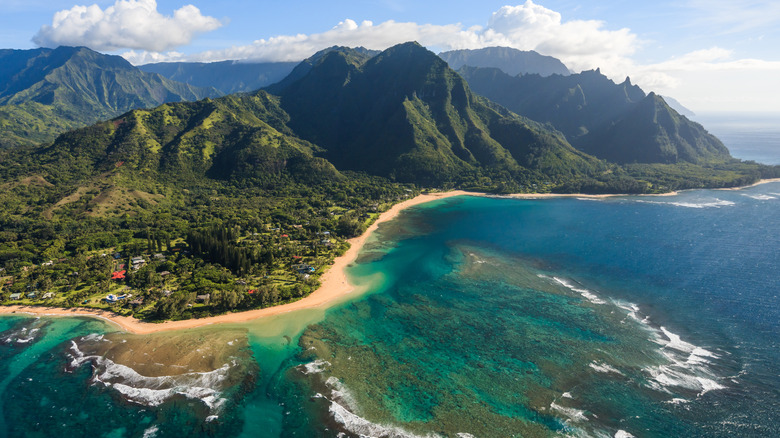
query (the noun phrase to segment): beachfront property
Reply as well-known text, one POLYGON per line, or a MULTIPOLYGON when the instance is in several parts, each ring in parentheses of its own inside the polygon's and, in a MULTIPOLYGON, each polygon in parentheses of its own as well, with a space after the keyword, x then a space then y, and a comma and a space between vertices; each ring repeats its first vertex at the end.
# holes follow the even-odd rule
POLYGON ((20 300, 22 296, 22 294, 20 293, 14 293, 10 295, 10 299, 13 300, 20 300))

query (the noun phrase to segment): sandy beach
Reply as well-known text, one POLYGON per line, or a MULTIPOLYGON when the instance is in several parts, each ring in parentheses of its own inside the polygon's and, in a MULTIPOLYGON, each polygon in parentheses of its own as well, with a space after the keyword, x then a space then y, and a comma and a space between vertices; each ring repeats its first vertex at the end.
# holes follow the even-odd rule
POLYGON ((763 184, 769 183, 780 182, 780 178, 775 178, 773 179, 764 179, 757 181, 757 182, 750 185, 745 186, 733 187, 729 188, 715 189, 718 190, 740 190, 748 188, 757 186, 763 184))
POLYGON ((337 258, 320 279, 322 285, 310 295, 295 302, 278 306, 227 314, 213 317, 157 323, 144 322, 131 317, 121 316, 109 311, 80 308, 67 309, 54 307, 34 306, 0 306, 0 314, 21 313, 42 316, 83 316, 100 318, 119 326, 122 330, 136 334, 145 334, 173 330, 190 329, 213 324, 237 323, 290 312, 303 309, 322 307, 352 292, 354 288, 348 281, 345 268, 354 261, 368 238, 381 223, 391 220, 406 208, 439 199, 463 195, 478 195, 480 194, 461 191, 441 192, 443 193, 422 194, 397 204, 385 212, 360 236, 348 240, 351 246, 345 254, 337 258))
MULTIPOLYGON (((365 242, 381 223, 391 220, 406 208, 436 200, 462 195, 507 197, 519 199, 574 198, 607 198, 630 195, 610 194, 591 195, 587 194, 555 194, 551 193, 535 194, 514 194, 502 196, 456 190, 447 192, 423 194, 397 204, 385 212, 360 236, 348 240, 351 248, 343 255, 336 258, 333 264, 321 277, 321 286, 310 295, 296 302, 268 308, 232 313, 213 317, 157 323, 147 323, 131 317, 121 316, 109 311, 83 308, 65 308, 38 306, 0 306, 0 314, 21 313, 43 316, 83 316, 100 318, 119 326, 122 330, 136 334, 145 334, 173 330, 190 329, 213 324, 238 323, 290 312, 298 310, 323 307, 351 293, 354 289, 347 279, 345 268, 355 261, 365 242)), ((729 189, 736 190, 761 184, 780 181, 780 179, 766 179, 749 186, 729 189)), ((655 196, 674 196, 676 191, 655 196)))

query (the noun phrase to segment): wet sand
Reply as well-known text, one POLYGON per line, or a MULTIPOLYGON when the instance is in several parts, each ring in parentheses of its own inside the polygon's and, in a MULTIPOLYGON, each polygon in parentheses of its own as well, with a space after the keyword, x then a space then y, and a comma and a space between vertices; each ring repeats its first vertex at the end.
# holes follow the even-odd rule
POLYGON ((144 322, 131 317, 121 316, 109 311, 80 308, 65 309, 55 307, 33 306, 0 306, 0 314, 23 313, 41 316, 83 316, 100 318, 119 326, 122 330, 136 334, 146 334, 174 330, 190 329, 213 324, 238 323, 281 314, 303 309, 324 307, 351 293, 355 289, 348 281, 345 270, 348 265, 354 262, 367 239, 382 223, 393 219, 403 210, 409 207, 440 199, 463 195, 481 195, 462 191, 451 191, 441 193, 423 194, 397 204, 385 212, 360 236, 348 240, 351 246, 345 254, 336 258, 333 264, 321 277, 321 286, 310 295, 295 302, 278 306, 198 319, 152 323, 144 322))
MULTIPOLYGON (((385 212, 360 236, 348 240, 351 246, 345 254, 336 258, 333 264, 321 277, 321 286, 310 295, 292 303, 267 308, 246 311, 205 318, 155 323, 144 322, 131 317, 121 316, 109 311, 81 308, 66 308, 38 306, 0 306, 0 314, 21 313, 43 316, 83 316, 100 318, 119 326, 122 330, 136 334, 146 334, 174 330, 190 329, 215 324, 239 323, 295 311, 303 309, 324 308, 354 291, 354 287, 348 281, 345 270, 347 266, 354 262, 369 236, 384 222, 390 221, 406 208, 436 200, 462 195, 506 197, 521 199, 572 198, 603 198, 629 196, 622 194, 601 194, 597 195, 581 194, 513 194, 504 196, 462 191, 451 191, 438 193, 422 194, 397 204, 385 212)), ((747 187, 761 184, 780 181, 780 179, 766 179, 747 187)), ((677 192, 671 192, 656 196, 674 196, 677 192)), ((738 190, 746 187, 737 187, 729 190, 738 190)))

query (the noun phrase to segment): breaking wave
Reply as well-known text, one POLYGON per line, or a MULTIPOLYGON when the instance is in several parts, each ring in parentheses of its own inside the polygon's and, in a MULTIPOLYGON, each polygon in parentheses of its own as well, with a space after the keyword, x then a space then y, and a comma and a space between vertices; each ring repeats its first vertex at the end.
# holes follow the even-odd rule
MULTIPOLYGON (((221 388, 225 381, 230 370, 235 363, 225 365, 215 370, 208 372, 194 372, 177 375, 153 377, 143 376, 130 367, 116 363, 104 357, 84 354, 78 347, 75 341, 71 341, 70 354, 71 360, 68 371, 74 370, 86 363, 91 363, 93 367, 92 383, 112 388, 121 394, 123 398, 129 402, 150 407, 158 406, 174 397, 180 396, 201 401, 213 413, 218 412, 227 399, 221 397, 221 388)), ((101 340, 102 338, 91 338, 91 340, 101 340)))
POLYGON ((540 274, 539 273, 538 277, 551 280, 560 285, 570 290, 579 294, 590 302, 594 304, 606 304, 606 301, 598 297, 594 292, 584 288, 575 286, 570 282, 564 279, 557 277, 550 277, 540 274))
MULTIPOLYGON (((718 359, 718 355, 708 350, 685 341, 678 335, 664 327, 653 326, 648 316, 641 315, 640 307, 635 304, 616 300, 610 300, 612 304, 626 311, 628 316, 651 334, 651 341, 661 346, 659 350, 664 363, 659 365, 648 366, 642 369, 651 379, 646 383, 650 388, 662 392, 671 394, 670 388, 681 389, 694 392, 700 396, 710 391, 725 389, 724 385, 720 383, 721 378, 711 369, 712 361, 718 359)), ((580 294, 594 304, 607 304, 606 300, 601 298, 592 291, 574 285, 573 282, 559 277, 548 277, 540 274, 539 277, 549 279, 560 285, 580 294)), ((589 364, 590 368, 601 373, 623 375, 618 369, 608 363, 595 361, 589 364)))
POLYGON ((751 195, 749 194, 743 194, 741 195, 755 200, 769 200, 778 199, 774 196, 773 196, 766 194, 751 195))
POLYGON ((735 203, 731 201, 723 200, 716 198, 712 200, 703 201, 697 202, 685 202, 681 201, 673 202, 656 201, 640 200, 636 200, 635 202, 643 203, 656 204, 668 205, 680 207, 691 208, 717 208, 731 206, 735 205, 735 203))

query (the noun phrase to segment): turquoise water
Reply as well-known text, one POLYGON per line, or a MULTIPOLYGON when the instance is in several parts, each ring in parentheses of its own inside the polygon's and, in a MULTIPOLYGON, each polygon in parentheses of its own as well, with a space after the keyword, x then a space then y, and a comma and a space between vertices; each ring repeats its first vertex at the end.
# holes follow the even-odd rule
POLYGON ((235 327, 213 327, 144 345, 145 339, 123 335, 87 336, 112 331, 100 322, 69 318, 46 320, 16 316, 0 318, 0 399, 6 436, 81 436, 87 431, 98 436, 339 436, 623 436, 780 436, 780 250, 780 184, 773 183, 736 191, 691 191, 668 197, 524 200, 458 197, 413 208, 383 226, 348 274, 368 292, 326 311, 298 312, 235 327), (144 375, 157 360, 173 362, 180 353, 158 356, 126 369, 115 366, 129 347, 136 358, 146 352, 189 351, 203 344, 203 356, 219 355, 206 371, 174 371, 179 364, 165 363, 158 379, 144 375))

